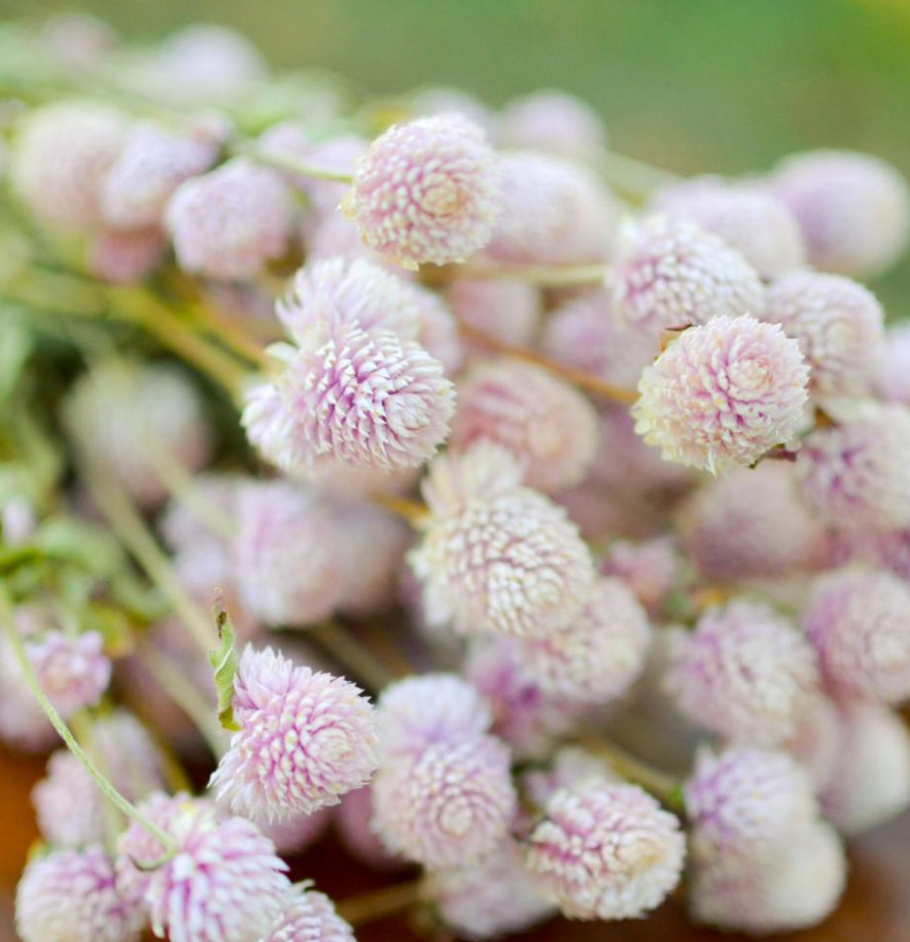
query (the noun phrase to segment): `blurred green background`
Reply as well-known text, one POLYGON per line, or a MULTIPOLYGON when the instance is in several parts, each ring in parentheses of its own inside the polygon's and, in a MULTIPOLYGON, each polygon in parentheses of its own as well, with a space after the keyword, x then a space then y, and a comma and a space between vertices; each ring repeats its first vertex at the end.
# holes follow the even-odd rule
MULTIPOLYGON (((493 105, 540 86, 557 86, 581 95, 605 116, 615 148, 681 172, 737 172, 763 168, 788 151, 820 146, 842 146, 876 152, 910 173, 910 0, 188 0, 87 0, 77 6, 104 18, 130 39, 153 39, 191 21, 219 22, 243 30, 277 67, 321 66, 342 72, 370 92, 393 93, 426 83, 460 85, 493 105)), ((893 318, 910 314, 910 261, 876 285, 893 318)), ((29 15, 75 9, 72 3, 0 0, 0 15, 29 15)))

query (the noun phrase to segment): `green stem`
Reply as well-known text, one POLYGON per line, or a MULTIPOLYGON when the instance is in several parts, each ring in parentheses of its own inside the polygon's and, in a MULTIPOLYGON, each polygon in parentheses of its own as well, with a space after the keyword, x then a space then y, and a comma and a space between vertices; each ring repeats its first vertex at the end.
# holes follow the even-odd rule
POLYGON ((179 849, 174 839, 142 814, 133 804, 126 799, 100 771, 85 752, 42 689, 33 670, 20 634, 15 625, 10 598, 4 586, 0 591, 0 616, 22 674, 28 686, 53 727, 69 749, 83 765, 93 778, 101 791, 122 813, 142 827, 163 845, 166 855, 159 861, 155 861, 153 865, 160 865, 172 857, 179 849))
POLYGON ((604 739, 592 732, 584 732, 579 738, 579 745, 591 752, 603 757, 615 772, 627 780, 639 785, 654 795, 671 808, 677 808, 679 804, 679 788, 681 783, 674 777, 644 762, 616 744, 604 739))
POLYGON ((333 621, 326 621, 310 629, 308 633, 309 637, 330 656, 336 659, 344 670, 376 692, 380 691, 395 679, 388 669, 368 650, 366 646, 357 642, 344 627, 333 621))
POLYGON ((288 155, 267 152, 253 144, 242 144, 235 147, 235 152, 248 158, 260 164, 314 179, 349 184, 353 182, 354 177, 353 173, 334 170, 309 163, 288 155))
POLYGON ((599 158, 597 167, 605 180, 622 193, 639 201, 644 202, 656 191, 680 182, 682 178, 675 174, 634 158, 608 151, 599 158))
POLYGON ((421 270, 421 274, 430 283, 438 282, 444 284, 454 281, 495 280, 513 280, 527 282, 542 288, 599 285, 603 283, 607 273, 607 266, 602 263, 567 265, 499 265, 470 263, 465 265, 447 267, 438 272, 428 269, 421 270))
POLYGON ((340 901, 337 908, 339 916, 352 925, 358 925, 395 915, 408 909, 421 899, 422 880, 418 879, 385 887, 375 891, 340 901))

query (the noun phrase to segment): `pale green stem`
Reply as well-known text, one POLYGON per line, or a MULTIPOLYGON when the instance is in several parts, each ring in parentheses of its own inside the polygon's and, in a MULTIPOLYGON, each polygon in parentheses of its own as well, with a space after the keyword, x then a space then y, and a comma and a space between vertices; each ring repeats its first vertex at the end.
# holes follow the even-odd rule
POLYGON ((350 636, 347 630, 336 622, 326 621, 310 629, 308 633, 315 642, 336 658, 343 669, 350 672, 354 677, 377 692, 384 688, 395 679, 383 664, 377 660, 369 650, 350 636))
POLYGON ((622 193, 643 201, 660 189, 679 183, 682 177, 631 157, 607 151, 597 160, 597 167, 605 180, 622 193))
MULTIPOLYGON (((73 715, 70 721, 77 740, 84 750, 91 755, 102 773, 107 776, 110 770, 105 764, 99 750, 93 747, 95 744, 90 717, 86 711, 82 710, 73 715)), ((111 852, 115 853, 117 837, 121 829, 122 819, 116 806, 111 802, 103 802, 104 831, 106 844, 111 852)))
POLYGON ((419 902, 421 897, 422 879, 418 879, 390 886, 365 894, 340 901, 337 907, 338 914, 346 921, 355 926, 399 914, 419 902))
POLYGON ((314 179, 349 184, 353 183, 354 175, 349 172, 333 170, 329 168, 311 164, 297 158, 282 154, 267 152, 256 146, 247 144, 236 147, 236 152, 260 164, 314 179))
POLYGON ((51 724, 69 749, 88 771, 102 792, 122 813, 142 827, 163 845, 166 854, 161 861, 155 861, 159 865, 174 855, 178 848, 174 839, 146 817, 114 787, 112 783, 104 776, 82 748, 56 709, 44 693, 33 670, 20 634, 15 625, 10 599, 5 589, 0 589, 0 616, 24 679, 51 724))
MULTIPOLYGON (((606 277, 607 269, 603 263, 547 266, 543 265, 489 265, 477 263, 470 263, 465 265, 448 268, 438 274, 440 281, 511 280, 527 282, 540 287, 557 287, 601 285, 606 277)), ((436 273, 428 272, 427 277, 431 282, 437 279, 436 273)))

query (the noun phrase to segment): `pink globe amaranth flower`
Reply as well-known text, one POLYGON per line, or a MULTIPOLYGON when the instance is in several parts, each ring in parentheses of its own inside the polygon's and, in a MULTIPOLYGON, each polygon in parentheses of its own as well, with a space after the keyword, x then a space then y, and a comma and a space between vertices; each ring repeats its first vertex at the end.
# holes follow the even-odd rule
POLYGON ((494 443, 483 441, 473 445, 463 454, 444 454, 431 464, 427 475, 421 483, 421 492, 432 513, 440 517, 462 512, 475 500, 490 500, 500 495, 509 493, 522 484, 525 472, 519 460, 508 450, 494 443))
POLYGON ((790 622, 766 606, 739 600, 722 609, 710 609, 699 621, 694 633, 680 637, 675 661, 666 678, 666 685, 677 706, 689 719, 734 741, 759 746, 777 746, 793 735, 801 713, 818 687, 818 670, 812 646, 790 622))
POLYGON ((494 223, 503 208, 497 160, 486 142, 483 130, 459 114, 450 114, 418 119, 406 124, 394 126, 373 142, 367 153, 358 163, 351 189, 344 200, 344 212, 356 222, 365 244, 413 270, 422 263, 445 264, 464 261, 489 242, 494 223))
POLYGON ((595 782, 559 791, 547 803, 545 819, 533 830, 525 846, 525 863, 566 916, 577 919, 618 919, 638 917, 658 906, 679 882, 685 857, 685 840, 675 816, 661 809, 659 803, 638 786, 595 782))
POLYGON ((786 744, 786 748, 807 771, 818 795, 830 780, 835 768, 842 738, 841 719, 837 705, 825 695, 819 693, 802 713, 794 734, 786 744))
POLYGON ((603 704, 624 695, 643 670, 651 637, 647 616, 631 591, 619 579, 600 577, 595 582, 580 616, 566 629, 542 640, 521 639, 517 649, 519 658, 530 676, 539 683, 545 693, 572 702, 603 704))
POLYGON ((785 205, 756 185, 730 183, 719 178, 703 177, 686 181, 659 192, 651 208, 674 218, 687 219, 717 236, 734 249, 764 278, 773 278, 785 272, 801 267, 806 263, 807 251, 798 220, 785 205))
POLYGON ((334 905, 328 896, 310 889, 300 889, 289 893, 278 921, 260 942, 356 942, 351 926, 337 914, 334 905))
POLYGON ((114 284, 136 284, 150 275, 164 261, 167 247, 163 234, 157 229, 147 229, 124 231, 107 229, 98 234, 90 244, 86 261, 87 269, 98 279, 114 284))
POLYGON ((458 389, 459 406, 453 421, 449 446, 463 450, 475 441, 485 439, 499 444, 513 453, 525 465, 527 485, 548 492, 579 484, 586 476, 595 457, 598 425, 596 412, 590 402, 572 386, 554 377, 541 367, 515 360, 501 359, 476 365, 460 383, 458 389))
POLYGON ((101 211, 105 224, 118 229, 142 229, 161 225, 166 203, 180 184, 207 171, 217 159, 218 144, 201 136, 179 135, 147 122, 133 130, 105 177, 101 191, 101 211))
POLYGON ((462 939, 481 941, 525 930, 547 918, 555 912, 554 906, 524 866, 520 850, 515 841, 507 840, 500 847, 471 867, 436 871, 428 874, 422 886, 421 895, 433 905, 436 914, 444 927, 462 939))
POLYGON ((143 913, 138 899, 121 892, 117 885, 113 862, 100 844, 92 844, 80 850, 64 849, 33 857, 27 865, 19 883, 16 896, 16 929, 23 942, 133 942, 138 939, 144 923, 143 913))
POLYGON ((420 117, 453 114, 459 114, 484 129, 489 139, 494 141, 498 138, 499 124, 499 116, 480 100, 462 89, 452 86, 431 86, 418 89, 410 101, 413 114, 420 117))
POLYGON ((803 625, 809 639, 816 649, 825 683, 836 696, 873 698, 888 703, 898 703, 910 697, 910 587, 891 573, 847 569, 825 575, 818 580, 803 615, 803 625))
POLYGON ((268 648, 258 653, 248 644, 242 656, 235 684, 233 703, 235 718, 240 727, 210 781, 221 799, 228 799, 233 811, 279 821, 301 814, 312 814, 320 808, 338 804, 340 796, 367 783, 378 765, 377 739, 372 706, 359 688, 345 679, 299 666, 268 648))
POLYGON ((727 477, 711 481, 694 494, 684 507, 679 519, 681 541, 687 555, 704 579, 709 581, 730 582, 746 579, 784 576, 795 571, 805 571, 823 560, 826 538, 824 527, 809 511, 801 498, 792 468, 779 462, 766 462, 753 469, 738 469, 727 477))
POLYGON ((432 869, 468 866, 492 851, 507 837, 509 826, 516 812, 517 800, 511 778, 509 749, 493 736, 477 736, 452 742, 441 740, 408 757, 398 757, 382 768, 373 783, 374 827, 389 849, 432 869))
POLYGON ((567 264, 603 261, 613 252, 620 216, 619 204, 591 169, 557 156, 531 152, 514 152, 503 155, 500 160, 504 198, 504 207, 486 252, 497 261, 514 263, 567 264))
POLYGON ((596 783, 626 784, 624 780, 613 771, 605 758, 575 746, 562 746, 553 754, 548 768, 533 768, 522 775, 520 781, 522 793, 537 808, 543 809, 555 794, 562 789, 574 789, 596 783))
POLYGON ((345 577, 334 508, 308 489, 277 479, 269 482, 250 481, 241 486, 237 499, 238 534, 234 545, 234 564, 241 601, 253 617, 268 625, 302 627, 327 617, 340 601, 345 577))
POLYGON ((756 861, 720 857, 705 866, 694 866, 689 883, 688 904, 690 914, 695 921, 727 930, 759 935, 805 929, 822 922, 836 907, 845 886, 847 863, 843 848, 831 826, 819 821, 787 846, 784 852, 756 861))
POLYGON ((54 629, 35 640, 29 639, 26 646, 29 658, 41 688, 64 718, 68 718, 81 709, 97 704, 106 690, 111 678, 112 664, 104 652, 104 639, 98 631, 87 631, 77 636, 70 636, 54 629))
POLYGON ((640 397, 632 409, 637 431, 647 443, 661 447, 664 459, 717 473, 756 462, 767 450, 792 439, 802 425, 809 371, 796 340, 787 338, 778 325, 764 324, 750 317, 719 316, 701 326, 685 330, 642 374, 639 384, 640 397))
POLYGON ((472 476, 471 465, 477 462, 476 476, 482 479, 492 444, 481 441, 459 456, 446 456, 434 464, 423 492, 433 514, 425 526, 422 543, 408 554, 409 563, 424 586, 424 601, 427 621, 438 624, 450 622, 458 633, 497 632, 519 636, 546 637, 571 625, 587 600, 593 580, 593 563, 587 548, 565 511, 531 488, 500 483, 488 495, 482 493, 450 508, 441 495, 446 488, 458 489, 453 480, 472 476))
POLYGON ((787 335, 798 340, 811 369, 811 386, 820 395, 851 395, 867 392, 884 349, 884 315, 880 304, 868 289, 846 277, 805 271, 786 273, 769 286, 767 308, 763 319, 781 325, 787 335))
POLYGON ((446 290, 446 298, 458 321, 483 331, 506 344, 525 346, 533 344, 543 314, 540 290, 526 282, 504 279, 491 279, 480 281, 458 280, 446 290))
POLYGON ((884 400, 898 402, 910 407, 910 325, 899 323, 889 328, 885 336, 884 348, 879 360, 873 385, 878 395, 884 400))
POLYGON ((93 460, 103 464, 144 508, 162 503, 168 491, 157 469, 160 461, 175 462, 188 472, 199 470, 208 460, 212 449, 212 434, 203 402, 195 386, 182 369, 165 363, 139 364, 112 361, 99 366, 91 376, 83 376, 72 386, 64 406, 67 425, 80 447, 90 452, 93 460))
POLYGON ((668 596, 681 580, 682 568, 680 553, 674 540, 669 537, 659 537, 638 544, 625 540, 613 542, 600 564, 600 573, 620 579, 629 588, 649 615, 654 615, 660 611, 668 596))
POLYGON ((260 167, 242 159, 235 159, 208 173, 186 180, 174 192, 167 203, 163 219, 173 241, 178 263, 187 272, 224 280, 242 280, 257 275, 270 260, 280 257, 286 250, 292 227, 292 205, 289 191, 279 175, 271 169, 260 167))
POLYGON ((801 225, 812 265, 820 269, 861 278, 878 274, 891 266, 904 253, 910 233, 910 193, 906 180, 889 164, 873 156, 849 151, 823 150, 791 156, 782 162, 767 182, 770 191, 792 211, 801 225))
POLYGON ((892 530, 910 527, 910 410, 901 405, 866 402, 838 425, 816 429, 804 440, 796 465, 805 499, 826 521, 848 529, 870 528, 892 530))
POLYGON ((841 712, 840 742, 833 770, 821 795, 822 807, 826 818, 841 832, 851 835, 873 828, 901 814, 910 804, 910 735, 904 722, 899 715, 880 705, 855 700, 845 705, 841 712))
POLYGON ((539 759, 551 751, 556 741, 570 732, 577 723, 581 711, 586 706, 545 692, 540 682, 529 673, 520 655, 518 639, 501 636, 491 636, 471 640, 464 666, 465 675, 489 703, 493 718, 493 732, 507 742, 517 757, 539 759))
POLYGON ((403 279, 414 273, 400 267, 395 261, 367 247, 362 241, 356 224, 339 212, 314 219, 304 219, 301 225, 302 240, 306 249, 307 261, 311 262, 343 256, 350 259, 360 258, 395 272, 403 279))
POLYGON ((504 145, 511 148, 548 151, 584 161, 595 159, 606 147, 607 135, 603 122, 590 106, 575 96, 559 90, 543 89, 509 102, 502 115, 502 137, 504 145))
POLYGON ((684 786, 684 801, 690 828, 689 848, 693 858, 703 863, 737 856, 753 861, 779 856, 818 820, 819 811, 808 772, 786 753, 752 748, 730 747, 718 754, 704 748, 698 754, 694 771, 684 786))
MULTIPOLYGON (((0 635, 0 739, 13 748, 28 752, 39 752, 48 750, 59 743, 59 739, 26 682, 5 630, 0 635)), ((14 612, 15 626, 24 639, 37 635, 47 621, 47 613, 36 604, 18 605, 14 612)))
POLYGON ((764 288, 757 272, 742 256, 719 237, 688 220, 656 215, 625 226, 607 278, 607 287, 616 316, 627 323, 650 329, 679 329, 695 324, 705 324, 717 317, 761 316, 765 306, 764 288))
POLYGON ((372 789, 368 786, 353 791, 345 795, 334 816, 334 823, 339 840, 347 853, 359 863, 377 870, 391 870, 400 868, 403 863, 402 859, 390 853, 372 827, 373 811, 372 789))
POLYGON ((467 681, 455 674, 431 673, 399 680, 388 686, 381 695, 377 710, 377 729, 384 757, 389 758, 419 754, 427 746, 440 742, 454 742, 477 739, 488 731, 492 722, 489 705, 477 690, 467 681))
POLYGON ((245 818, 222 816, 210 802, 181 795, 170 797, 157 794, 141 805, 140 810, 175 840, 178 848, 174 857, 152 871, 142 870, 136 864, 160 859, 164 851, 161 844, 134 821, 119 838, 117 868, 120 888, 141 893, 155 935, 177 942, 261 942, 280 916, 290 885, 285 873, 287 866, 275 853, 274 845, 245 818))
POLYGON ((70 100, 36 109, 23 124, 14 142, 10 157, 9 179, 13 193, 39 222, 51 227, 82 232, 93 228, 100 222, 102 189, 107 172, 118 157, 127 135, 128 123, 121 114, 100 104, 70 100))
POLYGON ((611 296, 606 290, 598 289, 575 298, 556 309, 546 321, 542 338, 542 348, 549 356, 566 365, 592 374, 621 386, 635 387, 638 383, 642 370, 653 361, 660 352, 658 332, 646 326, 619 323, 614 313, 611 296))

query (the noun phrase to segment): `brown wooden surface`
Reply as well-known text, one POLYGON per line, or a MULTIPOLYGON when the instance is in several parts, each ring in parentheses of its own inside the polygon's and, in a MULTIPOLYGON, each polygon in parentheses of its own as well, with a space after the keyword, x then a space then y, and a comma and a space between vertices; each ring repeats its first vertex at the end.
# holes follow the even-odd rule
MULTIPOLYGON (((855 842, 851 849, 851 877, 848 890, 837 914, 822 926, 807 933, 776 937, 785 942, 910 942, 910 815, 855 842)), ((29 845, 37 835, 28 796, 32 784, 42 773, 43 761, 0 752, 0 942, 14 942, 12 927, 12 894, 29 845)), ((557 919, 528 934, 512 937, 520 942, 722 942, 734 942, 737 937, 689 927, 679 906, 670 902, 648 919, 635 922, 576 924, 557 919)), ((316 878, 320 889, 339 899, 379 887, 384 879, 357 866, 328 838, 295 864, 295 876, 316 878)), ((400 920, 387 920, 358 928, 358 942, 411 942, 421 938, 400 920)))

